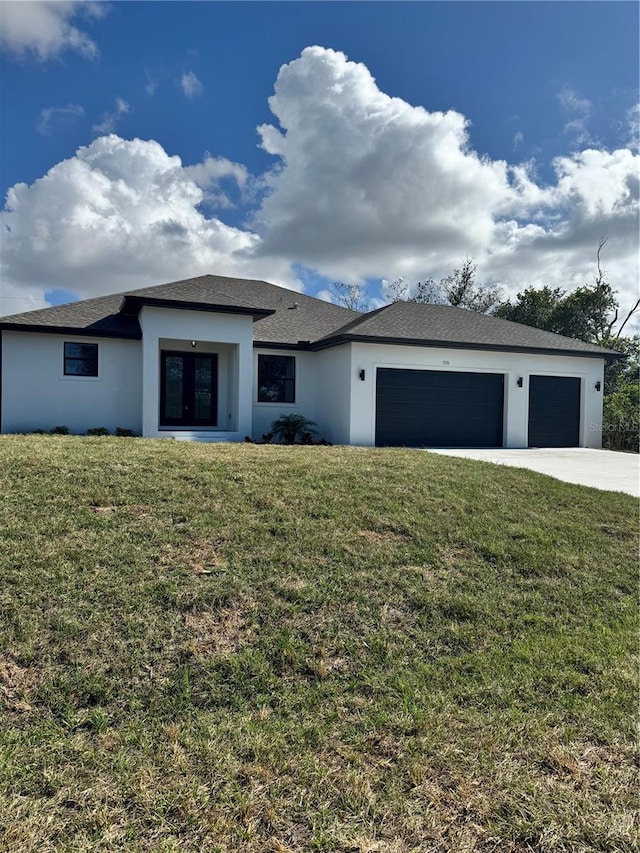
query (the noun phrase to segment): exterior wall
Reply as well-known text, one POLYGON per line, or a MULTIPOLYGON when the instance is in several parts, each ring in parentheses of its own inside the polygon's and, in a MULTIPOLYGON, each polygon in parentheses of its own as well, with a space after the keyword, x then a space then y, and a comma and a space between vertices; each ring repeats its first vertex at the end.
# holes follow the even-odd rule
MULTIPOLYGON (((263 434, 269 432, 273 421, 283 415, 295 413, 303 416, 318 423, 317 396, 317 354, 309 352, 281 349, 260 348, 253 351, 252 410, 253 424, 251 435, 256 440, 260 440, 263 434), (263 403, 257 401, 258 389, 258 358, 260 354, 291 356, 295 357, 295 403, 263 403)), ((318 424, 319 433, 325 435, 318 424)))
POLYGON ((352 355, 352 343, 343 345, 314 353, 317 360, 316 374, 317 392, 317 419, 319 433, 335 444, 350 444, 351 424, 354 413, 353 400, 358 397, 359 386, 367 384, 359 380, 352 355))
POLYGON ((253 370, 253 321, 252 316, 143 306, 140 312, 139 320, 143 335, 142 350, 142 433, 148 437, 203 438, 207 440, 240 440, 251 433, 253 370), (183 349, 192 351, 191 341, 196 341, 196 351, 219 353, 219 427, 199 429, 193 431, 159 426, 160 402, 160 349, 183 349))
POLYGON ((504 446, 508 448, 525 448, 528 443, 528 404, 530 375, 572 376, 582 378, 581 389, 580 446, 597 448, 601 446, 602 430, 602 391, 595 391, 595 385, 599 380, 603 388, 604 359, 471 350, 366 344, 353 343, 352 354, 350 410, 351 414, 348 444, 371 446, 375 444, 376 368, 387 367, 456 371, 505 373, 505 405, 504 446), (365 369, 365 382, 357 379, 360 369, 365 369), (523 377, 523 388, 518 388, 517 382, 518 377, 523 377))
POLYGON ((603 383, 604 359, 353 343, 314 352, 287 350, 253 349, 253 322, 250 316, 144 307, 140 313, 143 341, 2 331, 2 432, 26 432, 66 424, 73 433, 84 433, 90 427, 127 428, 147 436, 241 441, 247 434, 259 439, 279 415, 295 411, 316 422, 319 435, 337 444, 375 445, 375 388, 377 367, 494 372, 505 373, 505 406, 504 447, 527 447, 529 378, 532 374, 580 377, 581 385, 580 446, 601 447, 602 427, 602 391, 595 391, 596 382, 603 383), (159 429, 160 349, 192 350, 191 341, 197 341, 197 351, 219 353, 219 427, 195 432, 172 427, 159 429), (296 402, 292 404, 257 403, 257 357, 259 353, 290 354, 296 356, 296 402), (65 341, 94 342, 99 344, 99 377, 64 377, 62 348, 65 341), (359 379, 360 370, 365 370, 364 382, 359 379), (517 386, 517 378, 523 378, 523 388, 517 386))
POLYGON ((141 341, 2 331, 2 432, 30 432, 36 429, 48 430, 57 425, 67 425, 72 433, 84 433, 89 428, 105 426, 112 431, 117 427, 128 428, 139 434, 142 429, 141 380, 142 346, 141 341), (64 375, 64 341, 98 344, 99 377, 70 377, 64 375))

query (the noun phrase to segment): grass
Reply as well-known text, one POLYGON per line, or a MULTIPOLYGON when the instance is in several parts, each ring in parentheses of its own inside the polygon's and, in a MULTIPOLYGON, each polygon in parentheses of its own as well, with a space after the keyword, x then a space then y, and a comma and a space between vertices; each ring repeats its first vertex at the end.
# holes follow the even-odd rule
POLYGON ((4 705, 0 739, 0 848, 12 851, 145 851, 405 853, 412 851, 638 851, 637 752, 634 737, 637 634, 637 501, 629 496, 574 486, 523 470, 409 451, 342 448, 211 445, 105 438, 3 436, 0 445, 0 699, 4 705))

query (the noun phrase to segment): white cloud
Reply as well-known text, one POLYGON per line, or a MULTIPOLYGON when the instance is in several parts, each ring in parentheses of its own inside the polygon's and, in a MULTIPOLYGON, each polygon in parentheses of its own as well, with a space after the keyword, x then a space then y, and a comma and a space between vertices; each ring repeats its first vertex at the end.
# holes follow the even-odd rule
POLYGON ((278 167, 268 178, 269 192, 255 221, 264 238, 263 252, 295 258, 331 277, 356 278, 403 275, 444 262, 445 267, 464 253, 474 254, 490 239, 493 230, 492 209, 486 206, 489 197, 494 208, 508 201, 510 193, 505 162, 481 159, 469 146, 466 118, 455 111, 431 113, 380 92, 365 65, 349 62, 342 53, 315 47, 305 49, 300 59, 281 68, 270 105, 281 126, 264 125, 259 128, 263 148, 280 159, 278 167), (460 246, 461 235, 470 238, 460 246))
POLYGON ((570 157, 559 157, 553 162, 558 177, 557 192, 558 199, 573 202, 574 212, 586 219, 601 218, 605 220, 620 214, 637 212, 639 174, 638 169, 639 158, 627 149, 620 149, 610 153, 602 150, 587 149, 570 157))
POLYGON ((596 142, 587 127, 587 123, 591 115, 593 105, 591 101, 581 95, 569 86, 564 86, 557 94, 558 101, 567 118, 564 127, 564 132, 570 136, 575 146, 591 144, 596 142))
POLYGON ((591 101, 581 95, 569 86, 563 86, 558 93, 557 97, 563 109, 568 112, 579 113, 585 115, 589 115, 591 111, 592 105, 591 101))
POLYGON ((298 286, 288 264, 254 259, 254 251, 260 240, 256 234, 227 226, 216 217, 207 217, 198 209, 204 194, 194 177, 208 176, 208 185, 215 185, 215 172, 229 180, 236 174, 243 180, 243 171, 227 161, 206 160, 201 169, 190 173, 176 156, 169 156, 156 141, 128 140, 112 135, 98 138, 30 185, 17 183, 8 191, 7 206, 1 216, 0 313, 14 313, 38 306, 49 288, 62 288, 86 297, 212 272, 216 273, 268 279, 292 286, 298 286))
POLYGON ((520 145, 524 144, 524 135, 521 131, 517 131, 514 135, 513 140, 513 146, 514 150, 520 145))
POLYGON ((60 120, 63 120, 84 115, 84 108, 80 105, 70 103, 63 107, 46 107, 41 110, 37 126, 38 132, 44 135, 48 135, 52 129, 52 124, 60 120))
POLYGON ((184 168, 184 173, 194 181, 204 192, 203 200, 213 207, 222 208, 228 208, 234 206, 228 195, 222 188, 223 182, 230 180, 241 192, 248 185, 249 175, 246 167, 222 157, 213 157, 207 152, 202 163, 184 168))
POLYGON ((112 133, 123 116, 130 112, 130 105, 124 99, 117 97, 115 101, 115 105, 113 110, 105 112, 101 121, 92 126, 93 131, 100 134, 107 134, 112 133))
POLYGON ((179 84, 187 98, 193 99, 199 96, 203 93, 204 89, 203 85, 199 79, 193 71, 183 73, 180 79, 179 84))
POLYGON ((43 0, 31 0, 24 2, 2 0, 0 4, 0 47, 14 57, 32 56, 41 62, 58 56, 66 50, 73 50, 88 59, 96 59, 99 53, 97 46, 87 33, 74 26, 71 21, 81 15, 92 17, 101 17, 105 12, 106 6, 102 3, 85 0, 59 0, 55 2, 47 2, 43 0))
MULTIPOLYGON (((200 164, 185 166, 156 142, 103 137, 56 166, 32 185, 18 184, 10 189, 1 234, 2 281, 5 288, 38 299, 50 287, 65 288, 86 297, 208 272, 263 278, 299 288, 294 269, 307 268, 316 280, 357 282, 403 277, 409 285, 426 276, 443 277, 469 257, 478 264, 478 279, 499 284, 511 295, 529 285, 574 286, 592 281, 599 237, 609 237, 602 263, 626 305, 638 285, 638 181, 640 157, 628 149, 576 151, 553 161, 554 179, 541 183, 534 161, 511 164, 479 156, 473 149, 466 118, 457 112, 431 112, 382 93, 366 68, 333 51, 310 47, 295 61, 281 68, 270 104, 277 122, 260 128, 263 147, 276 158, 274 169, 256 181, 241 164, 207 154, 200 164), (227 208, 235 198, 252 199, 257 184, 264 194, 251 228, 231 227, 205 207, 227 208)), ((15 302, 3 305, 3 311, 17 311, 15 302)))
MULTIPOLYGON (((258 250, 265 257, 276 256, 298 262, 330 278, 359 282, 372 278, 416 280, 427 275, 444 276, 469 256, 478 261, 478 275, 503 284, 509 293, 533 283, 571 286, 592 280, 598 236, 608 235, 607 261, 612 283, 628 293, 638 285, 638 159, 628 150, 578 152, 555 160, 556 181, 549 186, 539 183, 534 162, 513 165, 481 157, 473 150, 466 120, 459 112, 431 112, 380 92, 366 66, 349 61, 342 53, 315 47, 305 49, 300 58, 280 69, 270 107, 279 124, 259 127, 263 148, 279 159, 275 168, 265 179, 267 194, 253 222, 263 241, 258 250)), ((588 101, 567 89, 562 96, 568 107, 586 112, 588 101)))
POLYGON ((633 151, 640 154, 640 103, 636 103, 628 109, 625 118, 627 142, 627 146, 633 151))
POLYGON ((0 316, 7 314, 15 314, 43 308, 49 306, 45 297, 45 291, 49 288, 42 285, 26 288, 19 283, 6 281, 4 278, 0 278, 0 316))
POLYGON ((151 97, 155 94, 158 84, 157 80, 152 76, 148 70, 145 70, 145 92, 151 97))

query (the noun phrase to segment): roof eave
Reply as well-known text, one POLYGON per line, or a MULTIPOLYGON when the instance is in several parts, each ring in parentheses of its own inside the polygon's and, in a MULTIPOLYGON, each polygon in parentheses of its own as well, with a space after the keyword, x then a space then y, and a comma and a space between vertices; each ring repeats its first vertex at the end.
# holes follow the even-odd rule
POLYGON ((285 342, 273 341, 253 340, 253 348, 276 349, 282 349, 302 351, 310 351, 314 349, 313 344, 309 341, 302 340, 295 342, 285 342))
POLYGON ((226 313, 252 316, 254 321, 268 317, 276 312, 271 309, 264 309, 248 306, 219 305, 192 301, 187 301, 125 295, 123 299, 119 310, 122 315, 137 316, 142 306, 168 308, 178 310, 192 310, 216 313, 226 313))
POLYGON ((142 332, 139 330, 132 330, 131 332, 107 330, 103 330, 87 327, 58 326, 31 324, 7 323, 0 321, 0 331, 11 331, 32 333, 55 334, 59 334, 90 337, 113 338, 119 339, 138 340, 142 339, 142 332))
POLYGON ((600 358, 612 361, 624 357, 623 354, 604 349, 600 352, 580 350, 568 350, 557 348, 496 344, 488 344, 458 341, 451 341, 358 335, 345 334, 325 338, 315 342, 311 346, 311 350, 319 350, 347 343, 371 343, 389 345, 417 346, 421 347, 527 353, 600 358))

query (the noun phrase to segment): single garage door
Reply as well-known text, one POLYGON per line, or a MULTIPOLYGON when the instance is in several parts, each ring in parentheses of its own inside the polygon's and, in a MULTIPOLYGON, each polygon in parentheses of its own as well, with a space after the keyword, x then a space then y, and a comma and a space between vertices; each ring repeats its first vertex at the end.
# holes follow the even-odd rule
POLYGON ((529 379, 529 400, 528 445, 532 447, 573 447, 579 444, 581 378, 568 377, 534 376, 529 379))
POLYGON ((376 391, 376 446, 477 447, 502 447, 503 437, 504 374, 496 374, 378 368, 376 391))

